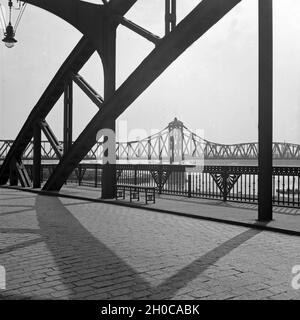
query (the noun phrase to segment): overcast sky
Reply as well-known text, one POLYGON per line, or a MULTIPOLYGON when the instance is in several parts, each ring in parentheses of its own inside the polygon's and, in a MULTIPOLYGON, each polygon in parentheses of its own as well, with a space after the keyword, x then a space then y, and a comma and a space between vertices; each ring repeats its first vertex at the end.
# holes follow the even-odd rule
MULTIPOLYGON (((192 46, 159 77, 128 109, 119 119, 128 122, 128 129, 143 128, 149 134, 151 129, 163 129, 176 115, 189 129, 203 129, 207 140, 223 143, 249 142, 257 140, 257 112, 258 98, 257 79, 258 75, 257 16, 257 0, 244 0, 192 46)), ((14 49, 7 49, 4 45, 0 45, 0 139, 14 139, 29 113, 59 67, 81 36, 77 30, 55 16, 38 8, 28 5, 16 36, 18 43, 14 49)), ((300 0, 274 0, 274 140, 300 143, 300 0)), ((152 49, 153 45, 121 25, 118 30, 117 59, 117 81, 119 86, 152 49)), ((164 0, 140 0, 126 16, 159 36, 163 36, 164 26, 164 0)), ((75 85, 74 102, 74 132, 75 138, 98 110, 75 85)), ((101 93, 103 92, 103 77, 100 59, 95 54, 80 73, 101 93)), ((62 137, 62 118, 63 104, 61 99, 47 119, 58 137, 62 137)), ((178 0, 178 20, 182 19, 200 0, 178 0)), ((130 138, 135 139, 137 134, 131 133, 130 138)), ((0 0, 2 4, 7 0, 0 0)))

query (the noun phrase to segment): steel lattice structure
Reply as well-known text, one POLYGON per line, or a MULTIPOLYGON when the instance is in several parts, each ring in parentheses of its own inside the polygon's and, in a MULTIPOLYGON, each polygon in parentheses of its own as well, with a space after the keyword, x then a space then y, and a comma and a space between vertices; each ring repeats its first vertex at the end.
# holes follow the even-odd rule
MULTIPOLYGON (((182 143, 182 147, 180 156, 180 160, 184 161, 190 159, 199 158, 203 157, 206 160, 250 160, 258 158, 258 143, 256 142, 233 144, 221 144, 206 140, 193 132, 185 126, 182 122, 176 119, 159 132, 146 138, 137 141, 121 142, 116 142, 116 160, 149 160, 173 163, 174 146, 172 143, 172 130, 174 128, 180 132, 182 143)), ((283 142, 273 142, 273 159, 284 160, 300 160, 300 145, 283 142)), ((41 156, 43 160, 55 160, 59 159, 58 153, 48 140, 41 142, 41 156)), ((101 160, 103 156, 103 143, 98 141, 85 156, 84 160, 101 160)), ((13 144, 14 140, 0 140, 0 159, 4 159, 8 153, 10 148, 13 144)), ((28 145, 23 154, 23 160, 33 160, 33 142, 31 141, 28 145)), ((57 145, 63 150, 63 141, 59 141, 57 145)))
MULTIPOLYGON (((202 0, 180 23, 176 23, 176 0, 165 0, 165 36, 160 38, 124 17, 131 8, 138 0, 103 0, 96 4, 78 0, 24 0, 23 2, 42 8, 68 22, 82 33, 82 38, 62 65, 31 112, 9 150, 0 169, 0 185, 8 184, 17 185, 19 179, 24 186, 41 187, 41 130, 43 131, 59 159, 57 166, 43 186, 43 190, 51 191, 60 190, 69 175, 94 146, 100 130, 105 128, 115 131, 115 121, 160 75, 172 63, 189 47, 243 0, 202 0), (153 43, 154 49, 116 90, 116 31, 119 25, 123 25, 153 43), (74 81, 100 109, 72 144, 73 88, 74 81), (103 65, 104 97, 100 96, 78 73, 94 52, 98 53, 103 65), (62 94, 64 97, 64 138, 63 149, 45 119, 62 94), (33 181, 31 182, 22 160, 25 151, 33 138, 33 181)), ((272 166, 273 70, 273 27, 272 0, 259 0, 258 12, 259 20, 259 95, 258 130, 259 150, 258 154, 259 170, 259 220, 272 220, 272 166)), ((114 198, 116 187, 116 173, 115 164, 107 164, 103 167, 102 182, 102 198, 114 198)), ((235 153, 234 148, 217 147, 216 145, 210 145, 211 150, 216 147, 215 154, 235 153)), ((105 142, 109 136, 104 136, 105 142)))

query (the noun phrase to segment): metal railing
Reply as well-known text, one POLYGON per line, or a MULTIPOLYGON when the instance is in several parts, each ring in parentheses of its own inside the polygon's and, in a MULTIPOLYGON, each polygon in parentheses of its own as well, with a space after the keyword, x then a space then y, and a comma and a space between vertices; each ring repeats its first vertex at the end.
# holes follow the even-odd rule
MULTIPOLYGON (((205 166, 199 171, 193 171, 193 166, 183 165, 149 165, 117 164, 116 171, 118 184, 132 184, 155 187, 157 193, 197 198, 215 199, 223 201, 232 201, 257 204, 258 196, 258 166, 205 166)), ((279 206, 300 207, 300 167, 273 167, 273 204, 279 206)), ((67 183, 73 183, 83 186, 87 186, 101 188, 102 164, 80 164, 68 178, 67 183)), ((45 181, 54 169, 56 165, 48 164, 43 164, 41 173, 42 181, 45 181)), ((31 174, 31 165, 27 165, 30 176, 31 174)))

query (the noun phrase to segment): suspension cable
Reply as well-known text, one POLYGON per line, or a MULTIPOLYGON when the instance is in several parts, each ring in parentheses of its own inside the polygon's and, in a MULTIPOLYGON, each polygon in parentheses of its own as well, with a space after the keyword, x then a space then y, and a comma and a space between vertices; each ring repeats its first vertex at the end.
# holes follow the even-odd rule
POLYGON ((5 32, 6 26, 6 16, 4 11, 4 7, 0 4, 0 14, 1 14, 0 18, 2 27, 4 32, 5 32))
POLYGON ((25 9, 27 5, 27 3, 22 3, 22 5, 20 11, 20 12, 17 19, 15 23, 14 31, 16 32, 17 29, 21 19, 24 13, 25 9))

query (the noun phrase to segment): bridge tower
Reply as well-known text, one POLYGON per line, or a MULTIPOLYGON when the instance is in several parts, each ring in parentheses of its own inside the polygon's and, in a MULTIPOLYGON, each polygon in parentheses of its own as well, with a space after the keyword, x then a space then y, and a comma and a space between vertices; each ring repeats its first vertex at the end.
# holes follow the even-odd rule
POLYGON ((176 163, 180 163, 184 160, 183 143, 184 136, 183 135, 183 130, 184 126, 182 121, 180 121, 175 117, 173 121, 168 124, 169 138, 169 150, 170 164, 176 163))

